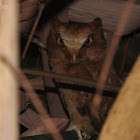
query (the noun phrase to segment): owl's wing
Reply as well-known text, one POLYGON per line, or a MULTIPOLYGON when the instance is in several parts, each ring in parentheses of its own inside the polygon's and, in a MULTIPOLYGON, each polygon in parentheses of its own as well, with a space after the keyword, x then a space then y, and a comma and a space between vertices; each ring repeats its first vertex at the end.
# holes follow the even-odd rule
POLYGON ((92 133, 96 133, 96 132, 93 125, 92 126, 92 122, 89 113, 90 115, 89 105, 91 101, 93 95, 90 93, 85 92, 77 90, 76 88, 76 90, 72 89, 66 89, 62 87, 63 88, 59 88, 61 98, 65 107, 67 110, 69 114, 71 122, 76 125, 79 129, 80 130, 87 133, 87 134, 91 135, 92 133))

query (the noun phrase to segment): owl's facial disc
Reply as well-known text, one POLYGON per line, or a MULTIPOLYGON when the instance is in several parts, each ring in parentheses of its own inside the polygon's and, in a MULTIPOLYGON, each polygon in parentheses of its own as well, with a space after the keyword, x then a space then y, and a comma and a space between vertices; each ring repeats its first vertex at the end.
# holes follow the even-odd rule
POLYGON ((61 38, 63 41, 64 46, 66 47, 73 59, 73 63, 76 63, 76 60, 80 49, 86 41, 87 40, 87 36, 77 36, 71 35, 71 36, 64 33, 60 33, 61 38))
POLYGON ((73 35, 75 34, 70 34, 62 32, 60 32, 60 36, 61 37, 57 38, 57 42, 58 44, 63 45, 65 46, 72 57, 73 59, 73 63, 76 63, 76 60, 79 52, 81 48, 84 44, 89 44, 93 42, 93 38, 92 34, 79 34, 73 35))

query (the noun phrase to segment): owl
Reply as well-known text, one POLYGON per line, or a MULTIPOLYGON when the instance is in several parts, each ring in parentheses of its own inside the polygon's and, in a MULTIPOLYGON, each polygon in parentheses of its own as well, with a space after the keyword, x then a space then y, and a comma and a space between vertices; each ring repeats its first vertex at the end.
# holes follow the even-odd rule
MULTIPOLYGON (((107 48, 107 43, 104 36, 102 25, 102 20, 99 18, 94 19, 92 22, 86 23, 82 23, 72 22, 66 23, 62 22, 57 18, 52 19, 52 24, 50 32, 47 43, 49 59, 50 67, 51 65, 52 72, 56 73, 75 77, 83 79, 93 80, 97 81, 101 71, 104 60, 106 56, 107 48)), ((80 87, 75 88, 70 82, 65 82, 62 80, 57 80, 56 83, 58 87, 62 101, 65 107, 68 112, 71 122, 69 130, 74 129, 78 134, 79 140, 86 139, 90 138, 91 134, 95 133, 99 133, 106 118, 108 112, 114 100, 110 97, 103 96, 103 98, 99 112, 97 117, 93 117, 91 114, 91 104, 93 99, 95 95, 89 90, 84 90, 80 87)), ((107 81, 108 84, 116 86, 120 85, 120 81, 114 71, 114 68, 112 67, 109 75, 107 81)))

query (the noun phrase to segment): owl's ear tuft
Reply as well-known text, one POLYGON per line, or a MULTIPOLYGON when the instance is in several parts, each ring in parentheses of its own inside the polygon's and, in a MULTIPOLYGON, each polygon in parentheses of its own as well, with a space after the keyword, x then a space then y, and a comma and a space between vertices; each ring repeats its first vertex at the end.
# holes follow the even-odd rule
POLYGON ((61 21, 56 17, 55 16, 52 20, 51 25, 52 23, 52 27, 56 32, 57 30, 60 26, 61 25, 61 21))
POLYGON ((102 27, 102 21, 100 17, 95 18, 92 22, 88 23, 96 28, 102 27))

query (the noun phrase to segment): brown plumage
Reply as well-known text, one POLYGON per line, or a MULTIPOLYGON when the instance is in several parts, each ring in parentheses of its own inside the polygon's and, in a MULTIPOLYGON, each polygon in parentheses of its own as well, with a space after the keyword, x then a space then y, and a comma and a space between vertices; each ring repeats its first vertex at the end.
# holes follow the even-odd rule
MULTIPOLYGON (((99 76, 100 72, 102 68, 102 65, 106 56, 107 47, 103 32, 102 26, 102 22, 100 18, 95 18, 92 22, 88 23, 78 23, 74 22, 70 23, 63 23, 57 19, 53 20, 51 29, 47 44, 49 57, 50 59, 50 64, 52 68, 52 71, 56 73, 68 75, 84 79, 97 80, 99 76)), ((113 102, 113 99, 109 97, 103 97, 103 101, 101 107, 99 111, 99 115, 98 119, 96 118, 92 118, 90 112, 90 108, 91 102, 95 95, 89 92, 91 91, 81 90, 80 87, 76 89, 69 85, 69 89, 63 86, 63 81, 56 81, 59 83, 59 87, 60 95, 65 106, 69 114, 71 121, 75 124, 78 129, 84 132, 88 135, 90 135, 93 133, 99 132, 110 108, 113 102)), ((112 67, 108 78, 107 83, 113 85, 120 85, 120 81, 114 71, 112 67)))

